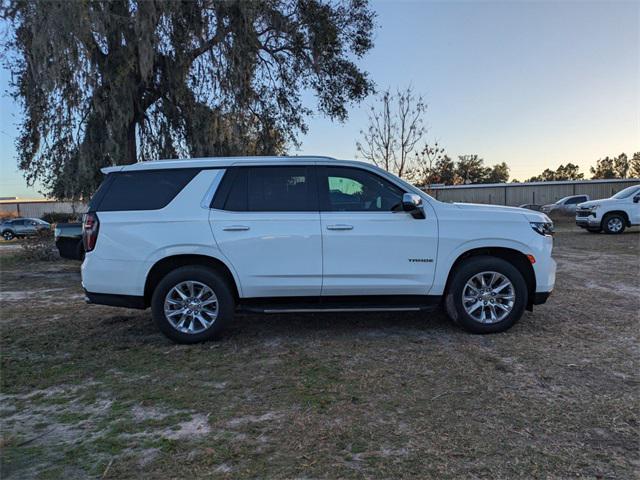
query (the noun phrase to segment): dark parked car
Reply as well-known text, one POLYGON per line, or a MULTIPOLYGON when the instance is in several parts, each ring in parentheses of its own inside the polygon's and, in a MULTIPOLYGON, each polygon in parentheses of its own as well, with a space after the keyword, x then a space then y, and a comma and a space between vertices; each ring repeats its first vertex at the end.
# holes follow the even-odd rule
POLYGON ((5 221, 0 224, 0 233, 4 239, 8 241, 17 238, 35 235, 42 230, 50 230, 51 226, 50 224, 42 220, 33 218, 19 218, 5 221))
POLYGON ((82 241, 82 223, 58 223, 55 228, 54 234, 56 247, 57 247, 61 257, 74 260, 84 260, 85 251, 82 241))
POLYGON ((536 211, 540 211, 542 207, 542 205, 534 204, 522 204, 524 205, 519 205, 519 208, 523 208, 536 211))
POLYGON ((590 197, 587 195, 573 195, 562 198, 554 203, 552 204, 543 205, 540 211, 548 215, 552 213, 570 215, 575 215, 577 204, 589 201, 590 197))

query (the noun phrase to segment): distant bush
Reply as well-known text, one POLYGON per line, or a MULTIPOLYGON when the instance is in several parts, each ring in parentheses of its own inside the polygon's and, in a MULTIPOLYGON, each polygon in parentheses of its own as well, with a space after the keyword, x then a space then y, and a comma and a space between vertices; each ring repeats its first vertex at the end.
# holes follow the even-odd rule
POLYGON ((59 223, 80 222, 82 214, 78 213, 65 213, 53 212, 49 212, 42 215, 41 219, 51 224, 59 223))
POLYGON ((7 211, 0 210, 0 221, 8 220, 13 218, 17 218, 18 216, 17 212, 7 211))
POLYGON ((23 250, 22 256, 25 260, 40 261, 48 261, 57 260, 60 258, 55 246, 53 232, 52 230, 41 230, 36 235, 25 238, 21 243, 21 246, 23 250))

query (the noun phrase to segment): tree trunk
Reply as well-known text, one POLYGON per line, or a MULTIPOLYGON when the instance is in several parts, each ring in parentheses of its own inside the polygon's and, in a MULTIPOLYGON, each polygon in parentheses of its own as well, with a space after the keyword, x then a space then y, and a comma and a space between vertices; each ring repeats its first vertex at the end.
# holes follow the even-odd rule
POLYGON ((127 129, 127 153, 126 164, 137 163, 137 154, 136 131, 136 126, 137 122, 134 120, 132 120, 129 125, 127 129))

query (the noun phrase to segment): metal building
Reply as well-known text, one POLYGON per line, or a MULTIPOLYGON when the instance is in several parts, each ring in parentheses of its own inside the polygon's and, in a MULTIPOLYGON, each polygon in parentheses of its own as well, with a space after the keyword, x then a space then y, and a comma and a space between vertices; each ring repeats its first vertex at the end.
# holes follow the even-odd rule
POLYGON ((19 217, 38 218, 42 217, 46 213, 66 213, 73 214, 86 212, 87 206, 80 202, 61 201, 42 199, 4 199, 0 201, 0 215, 15 215, 19 217))
POLYGON ((630 186, 640 184, 640 179, 612 179, 606 180, 559 181, 520 183, 486 184, 447 186, 433 186, 425 189, 430 195, 441 201, 448 202, 478 203, 517 206, 524 204, 536 204, 541 205, 553 203, 563 197, 571 195, 586 194, 592 199, 608 198, 619 191, 630 186))

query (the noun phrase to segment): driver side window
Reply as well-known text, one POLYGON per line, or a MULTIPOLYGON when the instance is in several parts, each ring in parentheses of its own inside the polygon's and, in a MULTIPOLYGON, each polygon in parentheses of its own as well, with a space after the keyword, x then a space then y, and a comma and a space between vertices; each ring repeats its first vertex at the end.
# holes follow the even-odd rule
POLYGON ((363 212, 370 211, 391 211, 400 209, 404 191, 374 173, 356 168, 342 167, 325 167, 326 176, 321 182, 324 200, 323 211, 358 211, 363 212))

